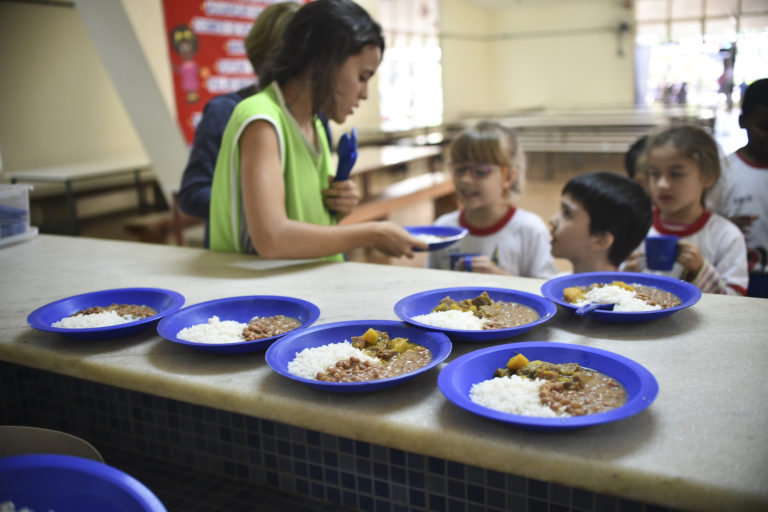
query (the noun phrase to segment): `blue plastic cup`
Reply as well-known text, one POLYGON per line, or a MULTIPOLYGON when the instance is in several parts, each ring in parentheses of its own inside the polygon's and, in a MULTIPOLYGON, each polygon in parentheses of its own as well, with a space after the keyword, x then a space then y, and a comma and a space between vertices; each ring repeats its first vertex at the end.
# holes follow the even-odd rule
POLYGON ((672 269, 676 260, 677 252, 678 237, 673 235, 661 235, 657 236, 650 236, 645 239, 645 248, 647 264, 648 268, 654 270, 667 271, 672 269))
POLYGON ((468 272, 472 272, 472 261, 473 257, 482 255, 479 253, 454 253, 450 255, 450 266, 451 270, 463 270, 468 272), (459 262, 461 262, 461 268, 456 268, 459 266, 459 262))

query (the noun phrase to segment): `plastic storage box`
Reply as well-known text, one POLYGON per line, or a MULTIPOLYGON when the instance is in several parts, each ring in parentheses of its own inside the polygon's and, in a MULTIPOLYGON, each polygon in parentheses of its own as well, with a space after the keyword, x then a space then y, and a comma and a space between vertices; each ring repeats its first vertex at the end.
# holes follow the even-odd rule
POLYGON ((30 226, 30 212, 29 192, 33 187, 29 185, 19 184, 0 184, 0 247, 28 239, 37 234, 37 228, 30 226))

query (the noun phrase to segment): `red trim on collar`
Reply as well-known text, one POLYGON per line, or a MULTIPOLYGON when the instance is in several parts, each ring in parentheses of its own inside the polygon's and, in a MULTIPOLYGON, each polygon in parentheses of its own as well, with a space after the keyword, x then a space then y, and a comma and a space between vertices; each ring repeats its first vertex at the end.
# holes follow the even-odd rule
POLYGON ((752 161, 747 159, 744 155, 741 154, 741 150, 737 150, 735 153, 738 158, 747 165, 755 169, 768 170, 768 165, 759 165, 756 163, 752 161))
POLYGON ((483 228, 472 227, 467 221, 465 215, 465 210, 460 211, 459 222, 460 226, 469 230, 469 234, 476 236, 487 236, 495 233, 499 231, 509 222, 516 212, 516 208, 511 205, 508 211, 498 222, 491 226, 483 228))
MULTIPOLYGON (((660 234, 669 235, 674 235, 682 237, 689 236, 697 232, 705 225, 713 213, 705 209, 702 214, 696 221, 688 225, 676 224, 682 228, 678 230, 667 228, 659 216, 659 211, 658 207, 654 207, 653 212, 653 226, 660 234)), ((673 225, 673 223, 665 223, 668 225, 673 225)))

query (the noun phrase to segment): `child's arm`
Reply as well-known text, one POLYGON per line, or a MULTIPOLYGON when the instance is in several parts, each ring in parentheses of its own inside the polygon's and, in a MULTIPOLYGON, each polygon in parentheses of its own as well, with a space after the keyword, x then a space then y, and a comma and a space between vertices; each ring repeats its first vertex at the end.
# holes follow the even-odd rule
MULTIPOLYGON (((739 259, 739 251, 728 251, 734 254, 731 258, 721 259, 718 263, 718 268, 712 263, 703 257, 697 244, 689 241, 679 241, 678 246, 678 252, 677 261, 682 264, 685 269, 683 279, 690 282, 706 293, 710 293, 734 295, 745 295, 745 288, 732 281, 733 274, 739 274, 740 265, 738 261, 726 261, 730 260, 739 259)), ((746 268, 746 253, 743 257, 744 268, 746 268)))

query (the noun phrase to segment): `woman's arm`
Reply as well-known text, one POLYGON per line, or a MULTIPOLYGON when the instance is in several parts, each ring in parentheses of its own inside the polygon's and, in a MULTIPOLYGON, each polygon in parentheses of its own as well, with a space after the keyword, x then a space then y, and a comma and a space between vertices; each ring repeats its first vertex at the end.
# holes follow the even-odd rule
POLYGON ((250 235, 255 249, 263 258, 312 258, 328 256, 361 247, 374 247, 388 255, 413 257, 413 247, 426 249, 427 244, 410 235, 405 229, 391 222, 369 222, 344 226, 321 226, 289 219, 284 206, 285 190, 279 153, 277 136, 273 127, 267 121, 254 121, 246 127, 240 139, 241 169, 243 204, 250 235))

